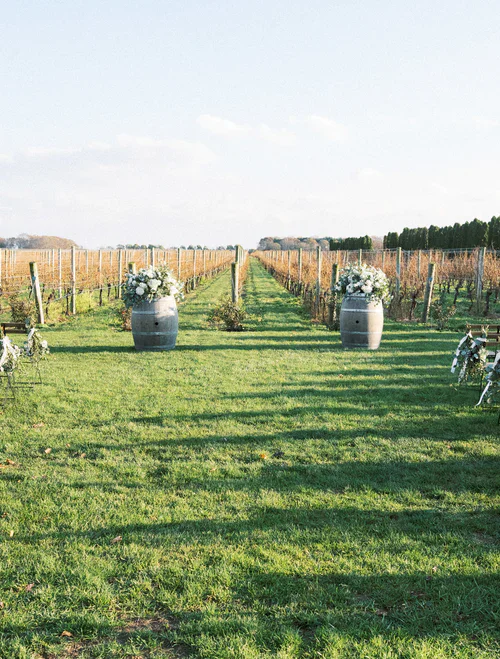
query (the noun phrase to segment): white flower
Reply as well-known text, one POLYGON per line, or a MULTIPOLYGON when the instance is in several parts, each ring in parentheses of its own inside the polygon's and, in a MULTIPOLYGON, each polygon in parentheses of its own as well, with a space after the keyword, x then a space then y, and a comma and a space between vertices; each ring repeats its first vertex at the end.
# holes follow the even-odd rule
POLYGON ((157 279, 151 279, 148 284, 150 289, 155 292, 158 288, 160 284, 160 281, 157 279))
POLYGON ((142 296, 144 294, 145 290, 143 287, 139 286, 138 286, 135 291, 137 295, 142 296))
POLYGON ((361 289, 365 294, 367 294, 371 293, 373 289, 371 284, 366 284, 362 286, 361 289))

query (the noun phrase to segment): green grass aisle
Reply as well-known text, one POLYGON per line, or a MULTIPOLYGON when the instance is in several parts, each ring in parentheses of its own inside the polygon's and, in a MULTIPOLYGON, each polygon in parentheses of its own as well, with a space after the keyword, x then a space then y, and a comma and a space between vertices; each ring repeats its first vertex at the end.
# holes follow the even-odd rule
POLYGON ((252 258, 246 290, 246 304, 253 316, 247 332, 231 334, 207 330, 204 323, 209 306, 230 288, 227 273, 202 288, 182 306, 178 349, 166 354, 134 353, 131 334, 116 331, 108 311, 99 311, 45 332, 53 350, 43 374, 46 382, 0 418, 0 658, 100 657, 309 658, 475 658, 496 656, 498 637, 498 429, 495 415, 472 408, 478 392, 452 387, 448 370, 457 335, 388 323, 379 352, 342 352, 338 335, 310 324, 294 300, 252 258))

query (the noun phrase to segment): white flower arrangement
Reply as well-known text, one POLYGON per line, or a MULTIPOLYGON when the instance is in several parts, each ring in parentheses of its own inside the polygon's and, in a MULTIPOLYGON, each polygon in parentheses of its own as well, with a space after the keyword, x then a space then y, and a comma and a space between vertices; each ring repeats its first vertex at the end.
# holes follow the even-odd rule
POLYGON ((42 339, 40 332, 36 328, 32 328, 29 332, 23 348, 23 354, 32 361, 39 361, 50 352, 48 342, 42 339))
POLYGON ((11 374, 15 370, 18 365, 19 359, 21 356, 22 350, 16 345, 12 343, 7 335, 0 340, 0 372, 11 374))
POLYGON ((335 288, 336 292, 345 295, 364 296, 367 300, 380 301, 388 300, 390 296, 389 289, 389 280, 383 271, 372 266, 365 264, 360 266, 352 264, 348 264, 341 271, 339 279, 335 288))
POLYGON ((182 290, 183 284, 177 281, 166 266, 159 266, 155 268, 151 267, 143 268, 136 273, 127 273, 127 278, 124 285, 123 296, 124 301, 127 307, 132 307, 144 301, 152 301, 167 296, 173 296, 178 300, 183 299, 183 295, 182 290))

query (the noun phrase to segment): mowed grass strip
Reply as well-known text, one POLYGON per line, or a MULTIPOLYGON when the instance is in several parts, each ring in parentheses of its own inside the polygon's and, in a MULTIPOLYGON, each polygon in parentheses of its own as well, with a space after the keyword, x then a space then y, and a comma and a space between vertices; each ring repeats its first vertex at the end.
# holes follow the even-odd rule
POLYGON ((307 658, 492 657, 498 654, 498 464, 498 430, 495 413, 474 409, 477 390, 452 386, 449 365, 457 335, 388 323, 378 352, 344 352, 337 334, 311 325, 298 304, 252 259, 246 290, 246 305, 252 316, 247 332, 230 334, 206 329, 206 313, 230 286, 228 272, 203 287, 182 306, 178 348, 163 354, 135 353, 130 333, 119 331, 111 311, 100 310, 44 332, 53 350, 44 367, 44 383, 0 416, 0 657, 102 657, 307 658))

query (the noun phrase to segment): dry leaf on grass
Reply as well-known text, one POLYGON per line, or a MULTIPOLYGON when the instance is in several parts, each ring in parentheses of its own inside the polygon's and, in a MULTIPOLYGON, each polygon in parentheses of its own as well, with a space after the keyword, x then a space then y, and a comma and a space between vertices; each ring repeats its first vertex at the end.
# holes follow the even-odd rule
POLYGON ((111 544, 115 544, 122 541, 122 536, 118 535, 120 536, 116 536, 111 542, 111 544))
POLYGON ((14 532, 12 529, 9 533, 9 537, 13 538, 12 537, 14 536, 14 532))
POLYGON ((32 425, 32 428, 40 428, 45 426, 46 425, 42 422, 38 422, 40 423, 36 423, 32 425))
POLYGON ((26 584, 25 591, 27 592, 31 592, 34 586, 34 583, 32 583, 27 585, 26 584))
POLYGON ((51 448, 46 448, 44 452, 46 454, 50 454, 52 450, 51 448))
POLYGON ((61 637, 71 637, 73 636, 71 632, 65 630, 61 633, 61 637))

